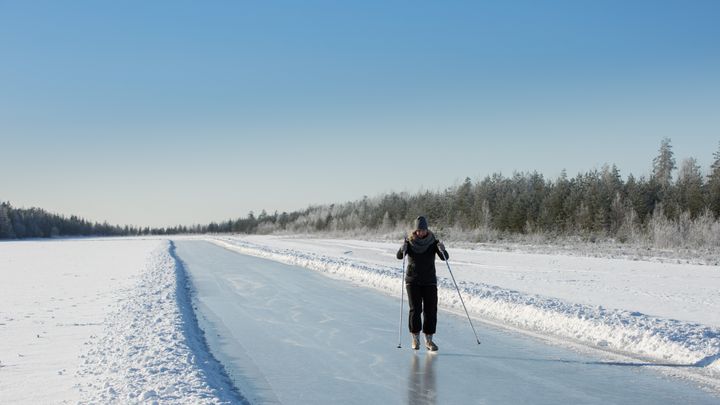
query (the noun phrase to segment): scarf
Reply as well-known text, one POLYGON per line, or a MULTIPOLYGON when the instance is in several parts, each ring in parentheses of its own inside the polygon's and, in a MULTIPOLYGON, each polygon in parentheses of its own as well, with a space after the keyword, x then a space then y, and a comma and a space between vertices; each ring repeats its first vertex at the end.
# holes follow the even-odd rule
POLYGON ((414 232, 409 238, 410 247, 414 253, 419 254, 423 253, 431 246, 433 246, 436 241, 434 234, 429 230, 427 236, 424 238, 420 238, 416 236, 414 232))

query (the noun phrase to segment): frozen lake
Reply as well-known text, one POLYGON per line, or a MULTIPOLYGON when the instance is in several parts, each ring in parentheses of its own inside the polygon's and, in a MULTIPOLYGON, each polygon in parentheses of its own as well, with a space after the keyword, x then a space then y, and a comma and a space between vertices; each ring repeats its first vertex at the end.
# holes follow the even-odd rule
POLYGON ((403 349, 396 349, 400 299, 331 278, 303 268, 238 254, 204 241, 176 241, 176 250, 196 291, 194 299, 200 325, 206 332, 209 347, 217 359, 222 362, 238 389, 251 403, 316 404, 355 403, 529 403, 540 404, 571 403, 594 404, 618 403, 647 404, 668 403, 715 404, 718 399, 687 382, 666 377, 641 364, 624 364, 592 357, 521 335, 485 326, 478 321, 475 325, 483 344, 477 345, 466 318, 440 312, 436 340, 441 350, 434 354, 409 350, 409 337, 403 320, 403 349))

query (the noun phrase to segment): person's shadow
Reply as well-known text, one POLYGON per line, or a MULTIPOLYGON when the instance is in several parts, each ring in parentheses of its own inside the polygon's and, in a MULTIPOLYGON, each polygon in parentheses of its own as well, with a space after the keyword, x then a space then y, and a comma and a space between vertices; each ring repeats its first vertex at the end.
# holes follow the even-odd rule
POLYGON ((410 375, 408 381, 408 404, 436 404, 437 400, 436 379, 434 369, 434 365, 437 355, 433 353, 428 353, 424 356, 413 353, 410 371, 410 375))

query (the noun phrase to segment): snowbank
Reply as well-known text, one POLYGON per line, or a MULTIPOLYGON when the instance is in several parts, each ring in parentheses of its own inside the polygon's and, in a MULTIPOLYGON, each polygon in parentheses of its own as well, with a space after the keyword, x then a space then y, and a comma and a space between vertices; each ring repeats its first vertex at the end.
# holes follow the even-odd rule
MULTIPOLYGON (((681 365, 703 369, 720 376, 720 329, 699 324, 649 316, 642 313, 567 302, 559 299, 528 294, 478 282, 457 280, 468 309, 474 316, 483 320, 586 345, 662 364, 681 365)), ((399 266, 390 267, 381 264, 364 262, 353 258, 328 256, 303 250, 277 248, 234 238, 212 238, 218 245, 244 253, 321 271, 330 275, 381 290, 399 297, 402 273, 399 266)), ((447 309, 458 312, 462 311, 461 304, 451 280, 439 277, 439 296, 441 304, 447 309)))
POLYGON ((245 402, 235 390, 221 365, 210 354, 192 309, 185 271, 182 264, 175 256, 173 242, 165 242, 151 254, 137 283, 117 304, 107 320, 102 334, 91 338, 88 351, 82 355, 83 362, 77 374, 83 403, 197 403, 212 404, 245 402))

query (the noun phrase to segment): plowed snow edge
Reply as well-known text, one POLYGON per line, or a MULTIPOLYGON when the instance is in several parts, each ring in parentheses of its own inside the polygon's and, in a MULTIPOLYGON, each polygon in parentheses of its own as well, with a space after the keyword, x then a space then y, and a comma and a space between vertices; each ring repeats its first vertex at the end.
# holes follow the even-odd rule
POLYGON ((237 392, 222 365, 211 355, 205 340, 204 333, 199 327, 191 302, 191 291, 184 265, 176 255, 174 243, 169 241, 154 251, 148 259, 144 270, 135 287, 127 291, 117 303, 107 320, 102 334, 91 338, 87 352, 81 356, 82 363, 78 372, 81 403, 139 403, 223 404, 248 403, 245 399, 237 392))

